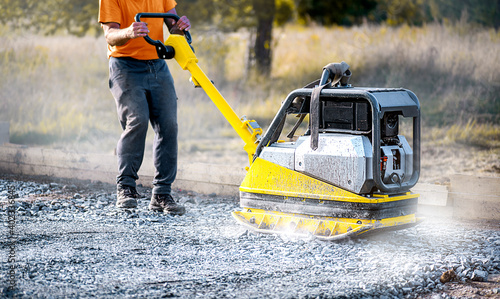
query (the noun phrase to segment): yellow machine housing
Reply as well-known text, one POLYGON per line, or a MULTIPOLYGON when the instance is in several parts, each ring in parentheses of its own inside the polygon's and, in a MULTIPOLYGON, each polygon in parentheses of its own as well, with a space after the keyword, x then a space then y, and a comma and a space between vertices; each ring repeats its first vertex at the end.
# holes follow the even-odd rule
MULTIPOLYGON (((402 89, 354 88, 348 84, 351 73, 347 64, 330 64, 324 68, 321 79, 289 94, 265 133, 255 121, 238 117, 211 81, 198 65, 198 60, 190 43, 190 36, 187 31, 185 36, 171 34, 164 43, 146 38, 148 42, 156 47, 160 58, 174 58, 183 69, 191 73, 193 83, 204 90, 245 143, 244 150, 248 153, 250 166, 240 188, 240 210, 233 212, 233 218, 253 231, 311 236, 326 240, 335 240, 376 231, 405 228, 416 224, 421 220, 416 217, 418 195, 409 191, 418 181, 420 169, 420 108, 418 98, 410 91, 402 89), (287 136, 287 143, 280 139, 288 115, 296 116, 297 121, 287 136), (399 124, 404 119, 409 119, 413 128, 409 142, 405 136, 399 135, 399 124), (303 121, 308 119, 307 130, 299 137, 295 134, 303 121)), ((140 13, 135 18, 172 18, 179 20, 177 15, 158 13, 140 13)))

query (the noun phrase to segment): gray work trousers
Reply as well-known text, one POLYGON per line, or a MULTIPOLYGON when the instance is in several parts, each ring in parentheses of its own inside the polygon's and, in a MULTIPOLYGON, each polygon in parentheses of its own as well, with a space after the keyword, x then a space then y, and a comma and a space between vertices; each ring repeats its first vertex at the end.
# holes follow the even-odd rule
POLYGON ((118 116, 123 131, 117 145, 118 171, 117 184, 127 186, 135 187, 139 169, 143 160, 148 123, 150 122, 155 134, 153 144, 153 161, 155 169, 153 184, 153 194, 171 194, 171 185, 175 179, 177 171, 177 134, 178 130, 177 123, 177 97, 175 92, 173 80, 165 60, 138 60, 130 58, 117 58, 111 57, 109 61, 109 85, 111 92, 115 98, 118 116))

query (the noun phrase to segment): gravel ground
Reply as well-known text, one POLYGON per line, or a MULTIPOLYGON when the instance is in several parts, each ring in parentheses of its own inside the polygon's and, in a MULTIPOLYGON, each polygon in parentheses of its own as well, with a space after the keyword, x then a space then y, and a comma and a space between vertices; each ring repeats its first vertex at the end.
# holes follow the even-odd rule
MULTIPOLYGON (((2 255, 0 270, 0 294, 8 295, 8 255, 13 244, 8 239, 10 232, 7 219, 8 195, 16 195, 15 245, 17 298, 113 297, 144 298, 172 297, 303 298, 453 298, 446 292, 455 285, 472 281, 485 281, 500 274, 500 222, 478 225, 448 220, 428 219, 420 225, 410 229, 338 242, 326 242, 310 239, 250 233, 232 219, 230 212, 239 207, 237 199, 203 196, 178 190, 174 196, 187 207, 185 216, 170 216, 147 211, 148 199, 142 200, 136 210, 119 210, 114 207, 116 197, 112 186, 95 184, 74 184, 58 181, 21 181, 16 178, 4 176, 0 181, 0 219, 4 225, 0 233, 0 244, 2 255), (444 284, 440 281, 441 275, 452 268, 457 276, 452 281, 444 284), (15 191, 9 193, 9 185, 15 191)), ((494 284, 477 296, 500 297, 499 284, 494 284)), ((150 195, 148 189, 139 188, 143 194, 150 195)))

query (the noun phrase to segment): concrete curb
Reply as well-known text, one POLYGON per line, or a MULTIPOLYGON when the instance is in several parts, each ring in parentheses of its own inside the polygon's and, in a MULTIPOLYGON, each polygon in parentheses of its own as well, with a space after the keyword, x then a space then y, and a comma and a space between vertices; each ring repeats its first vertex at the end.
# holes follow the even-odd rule
MULTIPOLYGON (((97 181, 115 184, 117 165, 115 156, 108 154, 84 154, 59 150, 26 147, 7 143, 0 147, 0 172, 12 174, 31 175, 40 175, 64 178, 97 181)), ((454 175, 451 179, 451 187, 421 183, 415 186, 412 191, 420 194, 419 203, 419 214, 429 217, 493 220, 500 220, 500 177, 475 177, 464 175, 454 175)), ((220 196, 238 196, 238 188, 246 173, 244 166, 239 166, 199 163, 179 160, 178 175, 173 187, 177 189, 193 191, 204 194, 216 194, 220 196)), ((154 171, 151 160, 145 157, 139 174, 140 178, 138 183, 151 187, 154 171)))
MULTIPOLYGON (((4 144, 0 149, 0 172, 12 174, 31 175, 40 175, 72 179, 98 181, 112 184, 116 183, 117 165, 116 156, 109 154, 91 154, 49 149, 35 148, 10 144, 4 144)), ((214 193, 225 196, 238 196, 238 189, 245 172, 244 167, 229 167, 225 165, 220 165, 201 163, 194 163, 186 161, 179 161, 178 174, 173 187, 179 189, 189 190, 205 194, 214 193)), ((154 171, 152 160, 145 157, 139 175, 138 184, 151 187, 154 171)))

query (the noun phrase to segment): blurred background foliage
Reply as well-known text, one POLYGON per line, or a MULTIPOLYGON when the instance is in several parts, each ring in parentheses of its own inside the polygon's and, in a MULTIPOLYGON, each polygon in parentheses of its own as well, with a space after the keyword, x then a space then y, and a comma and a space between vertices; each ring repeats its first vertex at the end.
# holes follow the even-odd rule
MULTIPOLYGON (((353 72, 353 86, 404 87, 415 92, 421 101, 426 138, 471 144, 485 149, 500 148, 500 32, 500 0, 358 0, 346 1, 314 0, 212 0, 178 0, 177 13, 188 16, 192 22, 193 44, 202 67, 239 114, 244 113, 266 127, 282 101, 291 90, 301 87, 319 77, 323 66, 332 62, 347 61, 353 72)), ((0 73, 0 121, 11 122, 11 142, 108 151, 114 147, 121 130, 116 119, 114 102, 108 90, 106 46, 98 21, 98 0, 0 0, 0 73)), ((201 90, 192 88, 188 81, 189 76, 173 62, 169 62, 180 98, 179 113, 181 147, 198 150, 203 147, 202 139, 234 137, 234 133, 201 90)))
MULTIPOLYGON (((341 1, 319 0, 278 0, 272 1, 250 0, 214 0, 210 1, 196 0, 179 0, 177 10, 183 14, 188 15, 195 26, 204 25, 214 25, 221 29, 230 30, 236 30, 242 27, 250 27, 255 26, 258 15, 268 14, 270 10, 275 16, 275 25, 282 25, 289 21, 298 21, 302 23, 308 23, 315 22, 321 25, 355 25, 367 21, 379 24, 384 22, 393 25, 407 24, 416 25, 434 21, 443 22, 451 22, 458 21, 466 15, 468 21, 485 26, 498 28, 500 24, 500 1, 496 0, 361 0, 341 1)), ((75 34, 81 34, 92 27, 97 28, 98 0, 0 0, 1 22, 20 27, 30 27, 46 33, 54 33, 56 25, 64 25, 65 29, 75 34)))
MULTIPOLYGON (((251 37, 247 66, 263 76, 270 76, 272 61, 272 27, 281 26, 289 22, 297 22, 301 24, 338 25, 347 26, 358 25, 364 22, 393 25, 420 25, 430 22, 456 22, 460 20, 497 29, 500 25, 500 0, 358 0, 342 1, 320 0, 214 0, 210 1, 198 0, 179 0, 177 10, 181 13, 189 16, 194 26, 199 27, 206 26, 225 31, 235 31, 243 27, 249 28, 255 33, 251 37)), ((99 25, 96 21, 98 13, 98 0, 0 0, 1 22, 10 26, 30 29, 47 34, 53 34, 59 31, 66 31, 77 36, 81 36, 90 31, 99 35, 99 25)))

